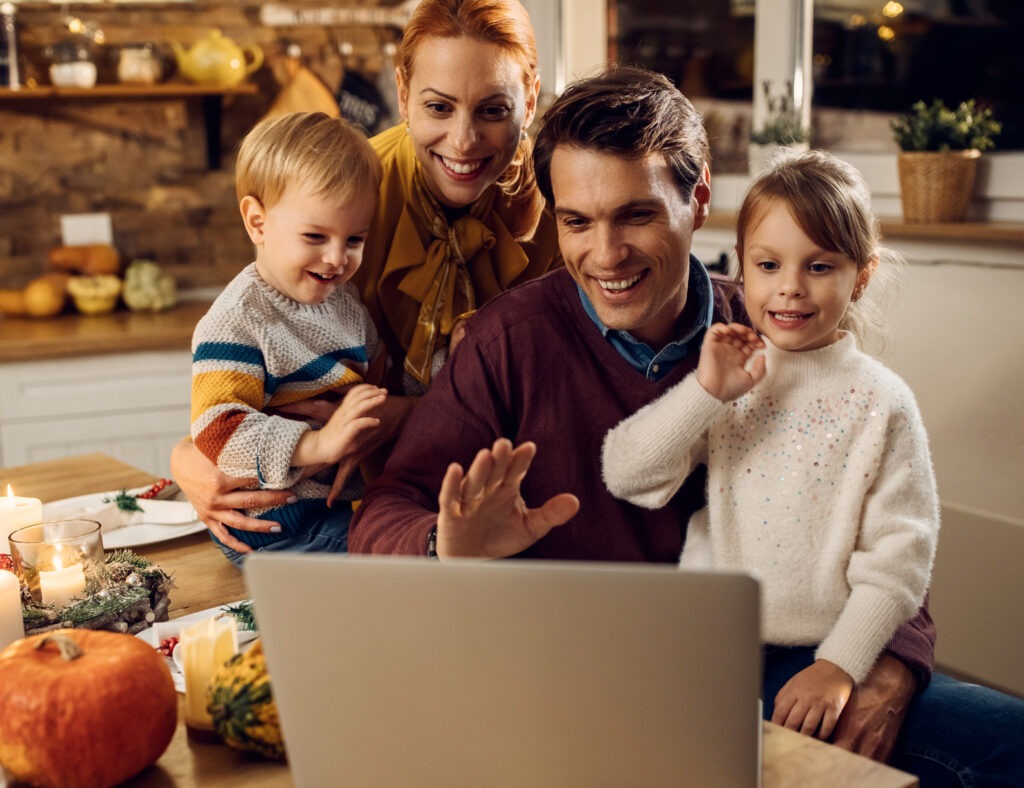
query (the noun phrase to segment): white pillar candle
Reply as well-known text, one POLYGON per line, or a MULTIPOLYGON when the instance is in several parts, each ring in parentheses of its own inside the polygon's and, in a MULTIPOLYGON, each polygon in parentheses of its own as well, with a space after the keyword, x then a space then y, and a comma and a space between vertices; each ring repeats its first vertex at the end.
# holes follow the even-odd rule
POLYGON ((72 564, 66 567, 62 567, 58 558, 54 562, 55 570, 39 571, 40 592, 42 603, 60 606, 66 606, 74 597, 83 595, 86 585, 86 581, 82 564, 72 564))
POLYGON ((42 522, 42 504, 39 499, 15 496, 10 485, 7 485, 7 496, 0 496, 0 552, 9 552, 8 538, 11 532, 24 526, 42 522))
POLYGON ((185 722, 188 735, 199 740, 206 740, 215 736, 212 717, 207 709, 206 689, 214 673, 238 651, 237 622, 234 617, 227 615, 203 619, 180 633, 180 641, 177 648, 181 650, 185 687, 185 722))
POLYGON ((18 578, 11 572, 0 569, 0 650, 4 649, 7 645, 24 636, 24 628, 19 583, 18 578))

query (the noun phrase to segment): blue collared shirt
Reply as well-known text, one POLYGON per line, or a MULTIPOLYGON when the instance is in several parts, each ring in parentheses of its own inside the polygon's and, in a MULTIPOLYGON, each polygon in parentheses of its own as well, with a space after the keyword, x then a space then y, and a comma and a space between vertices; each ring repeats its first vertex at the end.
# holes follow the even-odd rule
POLYGON ((592 304, 581 288, 577 285, 583 308, 607 340, 628 363, 651 380, 659 380, 669 374, 676 364, 692 352, 699 352, 705 333, 713 320, 713 300, 710 276, 704 266, 695 256, 690 255, 687 302, 694 298, 698 307, 695 313, 704 317, 696 322, 685 335, 671 342, 657 352, 644 342, 638 340, 627 331, 607 328, 600 320, 592 304))

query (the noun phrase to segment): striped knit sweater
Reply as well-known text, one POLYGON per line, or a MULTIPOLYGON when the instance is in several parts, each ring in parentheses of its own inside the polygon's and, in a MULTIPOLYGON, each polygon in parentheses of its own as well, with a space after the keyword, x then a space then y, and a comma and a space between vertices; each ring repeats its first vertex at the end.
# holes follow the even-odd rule
MULTIPOLYGON (((296 485, 301 469, 290 465, 299 436, 316 424, 266 413, 270 409, 334 391, 362 380, 379 347, 378 334, 353 285, 347 283, 336 290, 323 304, 306 306, 283 295, 261 279, 252 263, 230 282, 195 328, 192 345, 193 359, 191 433, 198 448, 228 475, 257 478, 261 488, 280 489, 292 487, 300 498, 325 498, 329 487, 307 480, 296 485)), ((358 498, 359 490, 347 490, 342 499, 358 498)))

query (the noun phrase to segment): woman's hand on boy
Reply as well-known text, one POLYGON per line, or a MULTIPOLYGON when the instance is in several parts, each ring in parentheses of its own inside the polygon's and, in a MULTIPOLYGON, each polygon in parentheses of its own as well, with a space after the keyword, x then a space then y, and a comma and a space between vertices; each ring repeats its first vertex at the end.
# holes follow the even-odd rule
POLYGON ((240 510, 280 506, 295 500, 291 490, 256 490, 243 488, 255 486, 255 480, 231 477, 224 474, 186 437, 173 448, 171 458, 172 476, 185 493, 200 519, 222 544, 241 553, 251 552, 252 548, 232 536, 225 526, 244 531, 261 532, 273 532, 280 529, 280 523, 247 516, 240 510))
POLYGON ((703 342, 697 372, 697 380, 707 392, 721 401, 727 402, 735 399, 749 391, 765 376, 766 366, 763 351, 765 344, 758 334, 747 326, 737 323, 724 324, 716 323, 709 328, 703 342))

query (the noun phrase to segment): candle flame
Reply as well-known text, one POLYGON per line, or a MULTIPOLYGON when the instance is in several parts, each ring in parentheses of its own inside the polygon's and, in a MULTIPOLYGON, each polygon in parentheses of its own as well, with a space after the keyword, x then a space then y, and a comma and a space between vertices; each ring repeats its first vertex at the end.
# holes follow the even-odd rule
POLYGON ((0 504, 5 508, 13 508, 16 506, 15 497, 11 485, 8 483, 6 497, 0 498, 0 504))

